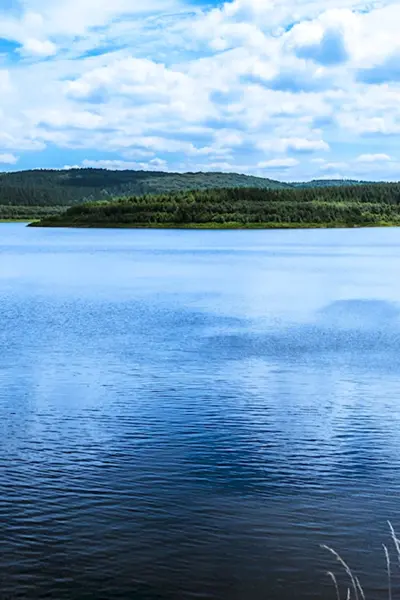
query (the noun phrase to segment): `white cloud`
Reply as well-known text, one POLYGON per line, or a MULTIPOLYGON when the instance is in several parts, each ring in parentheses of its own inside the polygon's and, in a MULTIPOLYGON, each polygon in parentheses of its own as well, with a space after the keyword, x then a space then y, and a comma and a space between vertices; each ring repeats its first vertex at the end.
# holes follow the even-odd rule
POLYGON ((15 49, 3 56, 0 71, 0 153, 18 152, 22 166, 29 153, 56 146, 63 151, 62 164, 82 164, 75 152, 84 150, 90 164, 132 168, 195 169, 263 170, 292 171, 297 178, 317 176, 321 172, 357 173, 367 166, 380 177, 393 177, 395 161, 389 160, 400 140, 400 46, 397 23, 400 17, 400 4, 393 0, 284 0, 230 0, 213 9, 206 3, 193 5, 187 0, 113 0, 24 0, 20 11, 4 11, 0 22, 0 37, 15 43, 15 49), (329 152, 330 161, 311 156, 329 152), (344 162, 343 157, 351 155, 357 157, 344 162), (99 150, 107 157, 99 160, 99 150))
POLYGON ((291 158, 275 158, 277 159, 272 159, 268 161, 263 161, 258 163, 257 167, 261 169, 274 169, 278 170, 281 169, 285 169, 297 166, 300 162, 298 160, 291 158))
POLYGON ((93 36, 93 31, 97 28, 108 27, 123 17, 129 15, 133 18, 140 16, 144 17, 154 14, 158 11, 166 12, 175 10, 179 11, 182 7, 179 0, 148 0, 144 2, 136 0, 75 0, 24 0, 22 11, 5 13, 0 20, 0 37, 18 42, 28 50, 32 49, 34 53, 44 54, 45 49, 49 50, 54 49, 51 40, 55 38, 60 39, 60 43, 66 48, 79 37, 93 36))
POLYGON ((27 54, 35 55, 40 56, 50 56, 56 54, 57 48, 55 44, 48 40, 40 40, 32 38, 29 38, 24 41, 23 48, 23 52, 27 54))
POLYGON ((95 130, 105 124, 102 116, 91 111, 85 110, 67 111, 60 109, 53 109, 49 110, 26 111, 31 117, 31 122, 36 126, 49 126, 55 128, 71 128, 95 130))
POLYGON ((10 92, 12 88, 11 82, 10 75, 9 71, 5 69, 0 69, 0 92, 1 94, 5 94, 10 92))
MULTIPOLYGON (((128 161, 120 160, 93 160, 85 159, 80 166, 80 168, 100 168, 100 169, 117 170, 168 170, 166 161, 157 158, 147 162, 128 161)), ((66 166, 63 168, 79 168, 79 167, 66 166)))
POLYGON ((386 154, 361 154, 356 160, 357 162, 362 163, 370 163, 383 162, 387 162, 392 160, 390 156, 386 154))
MULTIPOLYGON (((376 106, 376 117, 371 114, 358 114, 354 112, 348 111, 338 115, 337 120, 339 126, 345 130, 359 135, 368 134, 379 134, 387 136, 400 134, 400 106, 399 109, 399 115, 387 113, 388 114, 379 114, 379 106, 376 106)), ((397 113, 397 108, 393 107, 395 112, 397 113)))
POLYGON ((320 151, 329 151, 329 146, 323 139, 310 139, 298 138, 294 138, 284 138, 273 140, 267 140, 259 142, 258 146, 261 150, 266 151, 286 152, 290 151, 302 153, 306 153, 320 151))
POLYGON ((349 166, 347 163, 343 162, 327 162, 329 163, 322 164, 320 168, 322 171, 326 171, 333 172, 343 170, 348 170, 349 166))
POLYGON ((14 155, 9 153, 4 153, 6 154, 0 154, 0 163, 3 164, 11 164, 9 165, 16 164, 18 161, 18 157, 14 155))
POLYGON ((333 173, 319 175, 317 180, 328 180, 326 181, 335 180, 347 180, 350 178, 349 177, 340 172, 331 172, 333 173))

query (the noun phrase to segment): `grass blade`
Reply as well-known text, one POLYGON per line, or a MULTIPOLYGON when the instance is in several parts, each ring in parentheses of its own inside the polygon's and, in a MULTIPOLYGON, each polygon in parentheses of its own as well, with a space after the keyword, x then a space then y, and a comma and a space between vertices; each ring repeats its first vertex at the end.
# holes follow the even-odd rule
MULTIPOLYGON (((338 583, 336 577, 333 572, 328 571, 327 574, 332 580, 335 587, 337 598, 337 600, 340 600, 340 593, 338 583)), ((390 598, 389 600, 391 600, 390 598)))
POLYGON ((346 572, 350 578, 353 588, 354 592, 355 600, 359 600, 358 588, 356 580, 350 568, 340 555, 334 550, 328 546, 326 545, 322 545, 321 547, 326 550, 328 551, 335 556, 335 557, 344 568, 346 572))
POLYGON ((400 543, 397 537, 394 529, 390 521, 388 521, 388 523, 390 528, 391 534, 397 553, 397 555, 399 563, 400 565, 400 543))
POLYGON ((366 600, 365 594, 363 589, 358 578, 359 577, 355 577, 356 582, 358 590, 360 591, 361 596, 362 600, 366 600))
POLYGON ((386 558, 388 577, 388 583, 389 597, 388 595, 389 600, 392 600, 392 593, 391 572, 391 565, 390 556, 388 550, 388 549, 383 543, 383 546, 386 558))

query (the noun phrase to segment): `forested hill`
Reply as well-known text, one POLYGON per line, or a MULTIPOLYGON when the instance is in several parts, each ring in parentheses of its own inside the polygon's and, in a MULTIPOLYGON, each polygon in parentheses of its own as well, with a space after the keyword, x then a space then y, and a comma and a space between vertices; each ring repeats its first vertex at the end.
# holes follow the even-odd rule
POLYGON ((360 186, 271 189, 244 188, 178 192, 159 195, 137 196, 112 201, 96 202, 71 207, 63 215, 46 218, 38 225, 51 226, 84 227, 206 227, 224 228, 247 227, 322 227, 400 225, 400 184, 358 185, 360 186))
POLYGON ((369 185, 369 183, 365 181, 351 180, 334 179, 330 180, 314 180, 307 182, 292 183, 291 185, 294 187, 306 188, 325 187, 344 187, 364 185, 369 185))
POLYGON ((291 186, 273 180, 231 173, 173 173, 142 171, 114 171, 102 169, 73 169, 69 170, 35 170, 0 174, 0 206, 69 206, 88 201, 109 199, 113 197, 136 196, 180 191, 192 189, 201 190, 209 189, 250 187, 264 189, 283 189, 291 186))

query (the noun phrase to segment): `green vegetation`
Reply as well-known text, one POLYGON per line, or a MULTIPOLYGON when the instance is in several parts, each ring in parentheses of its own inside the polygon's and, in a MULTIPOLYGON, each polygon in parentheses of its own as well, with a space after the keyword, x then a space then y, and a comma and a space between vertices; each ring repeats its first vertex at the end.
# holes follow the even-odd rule
POLYGON ((39 225, 45 226, 94 227, 133 227, 232 228, 241 227, 245 228, 314 227, 340 227, 400 225, 400 184, 373 184, 369 185, 276 189, 239 188, 190 191, 157 195, 136 196, 109 201, 95 202, 74 206, 61 215, 43 219, 39 225))
POLYGON ((290 184, 294 187, 308 188, 311 187, 341 187, 345 186, 346 187, 350 186, 369 185, 368 182, 363 181, 351 180, 331 179, 333 180, 313 180, 309 182, 304 182, 294 183, 290 184))
POLYGON ((73 169, 69 170, 34 170, 0 174, 0 206, 62 206, 67 207, 94 200, 108 200, 114 197, 123 197, 176 192, 191 189, 203 190, 207 189, 251 187, 263 189, 289 188, 288 184, 267 179, 237 174, 221 173, 188 173, 184 174, 142 171, 113 171, 101 169, 73 169))
POLYGON ((25 222, 61 214, 61 213, 65 211, 66 206, 24 206, 0 205, 0 221, 20 221, 25 222))
MULTIPOLYGON (((341 586, 337 577, 333 571, 329 571, 326 573, 333 584, 337 600, 341 600, 341 598, 348 600, 365 600, 367 593, 361 584, 359 579, 352 570, 349 565, 336 550, 327 545, 323 544, 321 548, 329 552, 340 566, 343 572, 346 576, 347 582, 342 594, 341 586)), ((387 591, 389 600, 393 599, 394 580, 395 571, 395 565, 400 563, 400 540, 390 521, 388 521, 391 537, 392 547, 382 544, 386 564, 387 582, 387 591)))
POLYGON ((102 169, 72 169, 68 170, 35 170, 0 174, 0 220, 41 220, 42 225, 89 227, 165 227, 231 228, 356 226, 398 224, 400 220, 398 206, 399 185, 395 184, 367 184, 356 181, 317 181, 288 184, 268 179, 231 173, 173 173, 142 171, 113 171, 102 169))

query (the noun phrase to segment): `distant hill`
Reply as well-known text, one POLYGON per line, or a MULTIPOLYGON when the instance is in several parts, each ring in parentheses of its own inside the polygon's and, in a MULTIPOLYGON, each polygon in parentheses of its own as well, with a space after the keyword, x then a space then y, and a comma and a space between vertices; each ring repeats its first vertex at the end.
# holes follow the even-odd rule
POLYGON ((307 182, 298 182, 290 184, 294 187, 306 188, 329 187, 344 187, 366 185, 370 185, 370 182, 353 180, 332 179, 330 180, 314 180, 307 182))
POLYGON ((142 171, 114 171, 102 169, 72 169, 70 170, 33 170, 0 174, 0 206, 70 206, 84 202, 109 199, 113 197, 141 196, 149 194, 160 194, 168 192, 230 188, 285 189, 292 185, 268 179, 232 173, 173 173, 142 171))
POLYGON ((239 189, 278 190, 340 188, 364 185, 365 182, 349 180, 316 180, 308 182, 285 183, 270 179, 234 173, 211 172, 179 173, 128 170, 78 169, 66 170, 34 170, 4 173, 0 173, 0 219, 34 219, 59 214, 66 208, 94 201, 109 201, 116 198, 124 198, 185 192, 190 190, 201 191, 225 189, 239 189))

